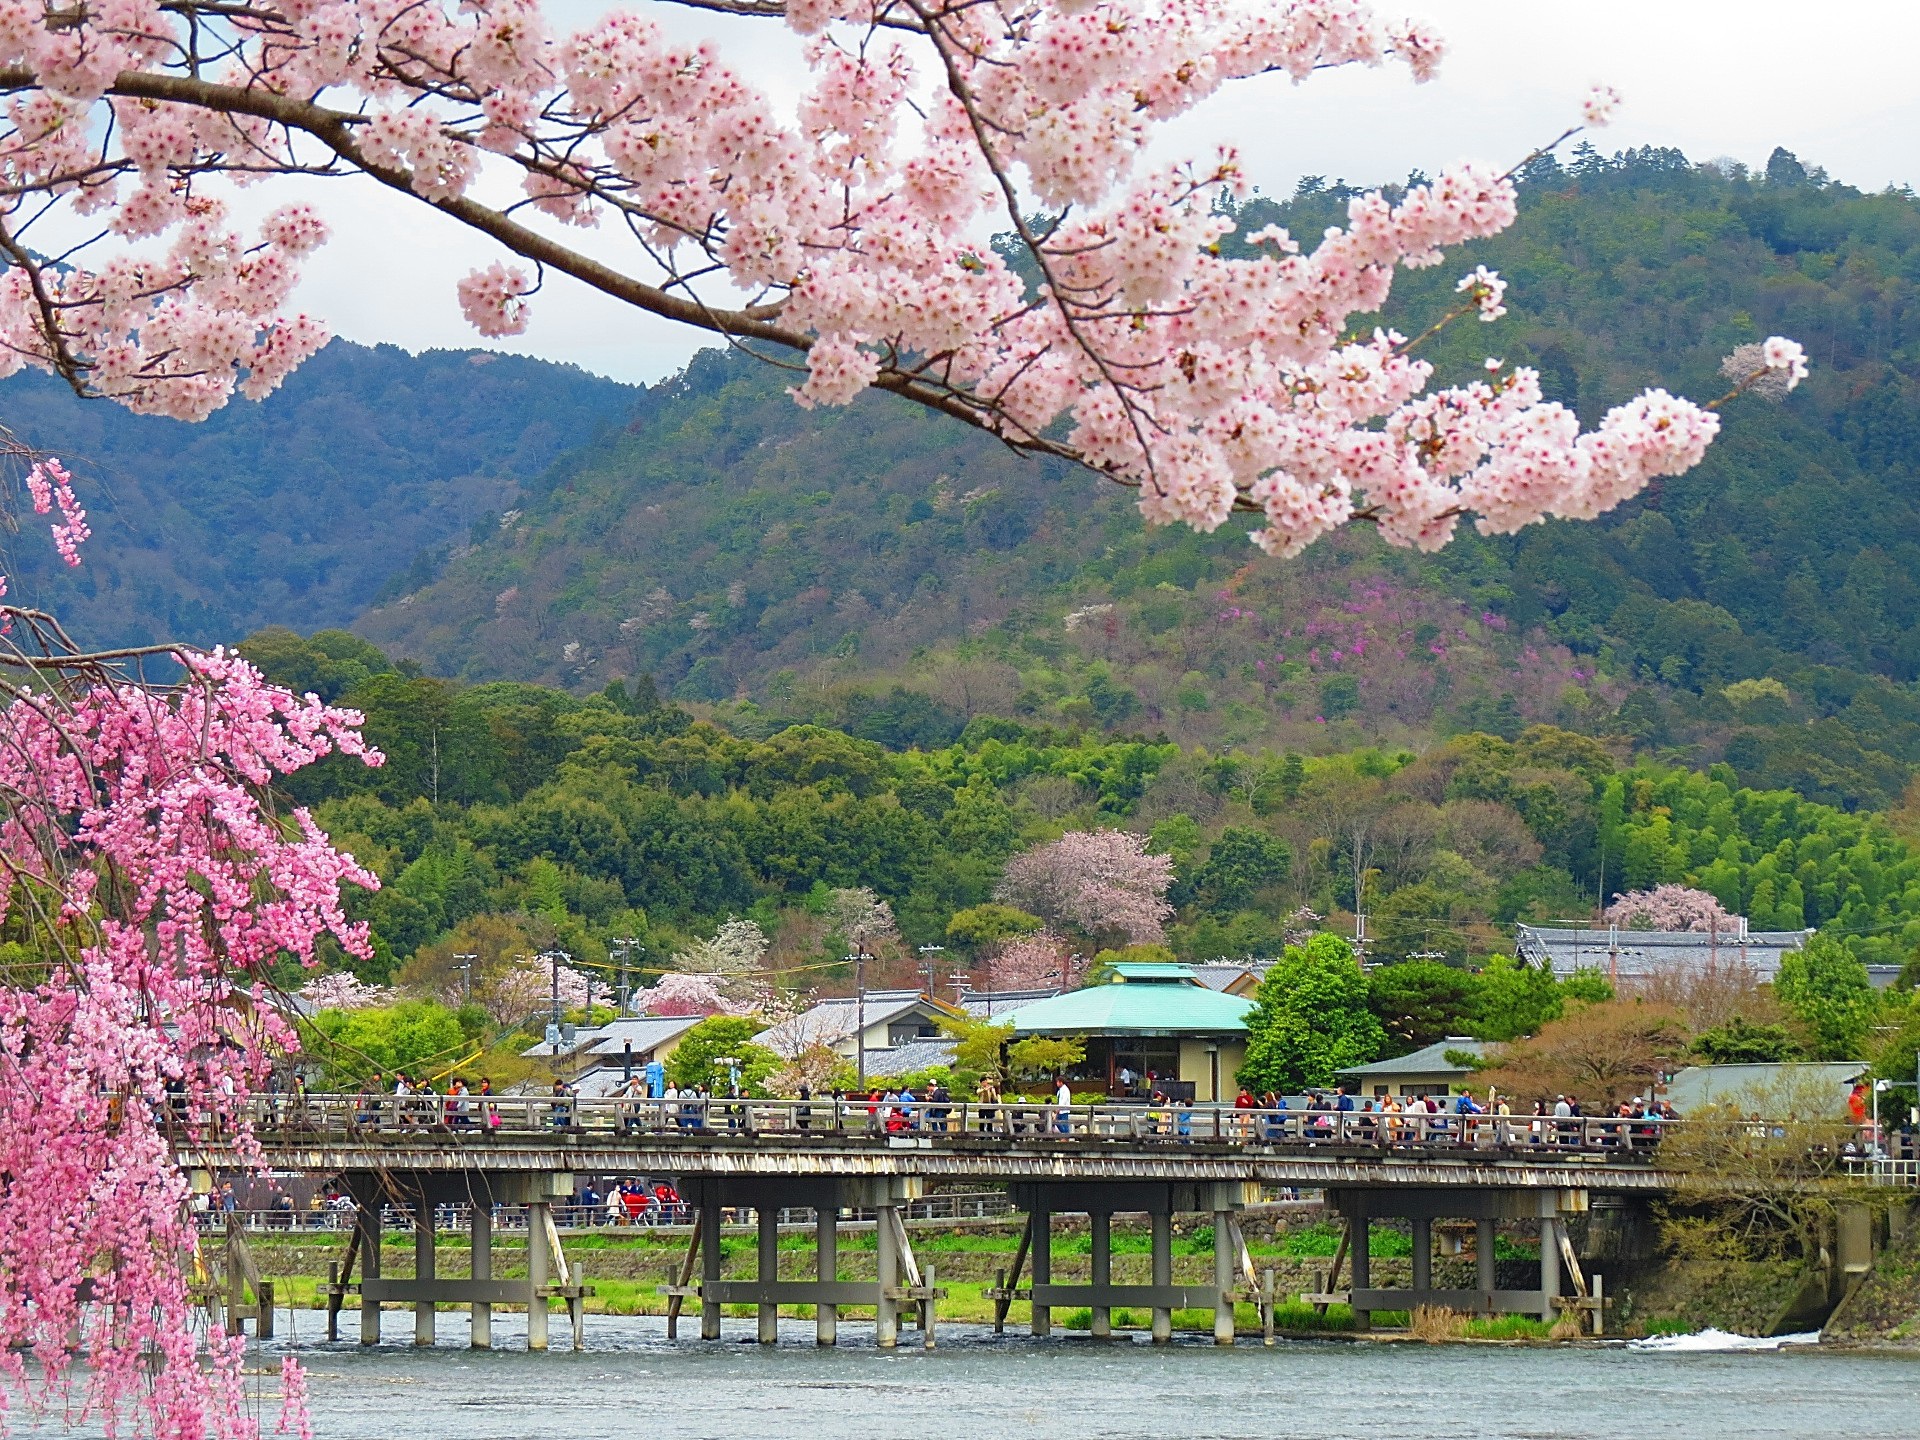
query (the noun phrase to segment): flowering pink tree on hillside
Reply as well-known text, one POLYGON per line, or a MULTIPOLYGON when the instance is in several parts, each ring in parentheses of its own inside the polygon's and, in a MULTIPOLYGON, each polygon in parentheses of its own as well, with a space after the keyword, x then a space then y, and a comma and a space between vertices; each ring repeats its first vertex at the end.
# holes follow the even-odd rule
POLYGON ((1625 929, 1667 931, 1688 931, 1732 933, 1738 929, 1739 918, 1726 910, 1714 896, 1701 890, 1675 884, 1662 884, 1652 889, 1618 894, 1602 914, 1606 922, 1625 929))
POLYGON ((985 962, 985 988, 991 992, 1070 988, 1078 983, 1086 968, 1086 956, 1073 953, 1071 946, 1059 935, 1044 931, 1010 938, 999 945, 985 962))
MULTIPOLYGON (((265 395, 327 338, 322 322, 289 306, 303 260, 328 238, 311 179, 360 174, 489 238, 503 258, 457 282, 459 304, 484 336, 522 332, 545 275, 560 272, 617 302, 797 363, 797 400, 839 406, 875 386, 989 431, 1020 450, 1066 458, 1136 489, 1146 519, 1212 530, 1238 509, 1260 516, 1255 543, 1285 555, 1356 519, 1398 545, 1442 546, 1463 515, 1504 534, 1550 515, 1589 518, 1698 461, 1719 427, 1710 411, 1656 388, 1624 403, 1583 436, 1573 412, 1542 397, 1536 372, 1490 362, 1483 377, 1442 390, 1408 338, 1354 324, 1385 302, 1397 268, 1440 264, 1445 248, 1504 229, 1517 213, 1512 172, 1465 163, 1391 201, 1376 192, 1352 200, 1345 225, 1305 244, 1274 226, 1221 246, 1236 227, 1215 203, 1249 186, 1236 152, 1151 167, 1141 159, 1163 129, 1230 84, 1351 65, 1403 64, 1417 82, 1434 74, 1445 46, 1424 27, 1388 24, 1359 0, 681 0, 792 32, 803 72, 797 106, 786 110, 711 44, 685 43, 633 8, 567 30, 531 0, 412 4, 391 0, 131 0, 63 7, 0 0, 0 74, 13 99, 0 133, 9 178, 0 210, 0 373, 33 364, 142 411, 199 419, 232 395, 265 395), (288 192, 255 230, 242 230, 222 198, 226 182, 245 180, 288 192), (982 237, 1008 231, 1035 285, 982 237)), ((1481 266, 1459 280, 1456 318, 1502 315, 1505 282, 1481 266)), ((1773 338, 1738 384, 1806 372, 1799 345, 1773 338)), ((1617 96, 1596 90, 1585 119, 1603 125, 1617 96)))
MULTIPOLYGON (((160 1435, 250 1435, 236 1343, 210 1336, 208 1366, 199 1361, 182 1263, 195 1245, 186 1176, 174 1165, 173 1137, 245 1126, 241 1108, 275 1055, 298 1047, 267 978, 283 956, 311 964, 321 936, 366 955, 366 929, 345 919, 339 887, 378 882, 332 846, 304 810, 276 813, 271 782, 334 751, 380 762, 356 732, 360 716, 269 686, 249 664, 227 653, 172 652, 185 673, 174 685, 143 684, 117 665, 141 654, 84 655, 49 616, 1 605, 0 682, 0 914, 19 946, 0 992, 0 1425, 10 1403, 58 1405, 116 1415, 143 1407, 145 1427, 160 1435)), ((55 466, 29 478, 39 509, 62 508, 69 561, 86 528, 55 466)), ((298 1370, 287 1378, 288 1402, 298 1409, 298 1370)))
POLYGON ((1030 849, 1010 859, 995 897, 1041 917, 1055 930, 1070 929, 1098 941, 1115 940, 1122 944, 1156 941, 1164 936, 1164 923, 1174 912, 1165 898, 1174 877, 1172 857, 1147 852, 1144 837, 1122 831, 1104 830, 1068 833, 1059 840, 1030 849))

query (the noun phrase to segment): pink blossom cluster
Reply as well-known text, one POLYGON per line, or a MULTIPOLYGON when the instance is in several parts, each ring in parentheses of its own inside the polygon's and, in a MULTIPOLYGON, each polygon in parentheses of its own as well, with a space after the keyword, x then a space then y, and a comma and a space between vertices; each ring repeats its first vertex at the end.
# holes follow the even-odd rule
POLYGON ((995 897, 1041 917, 1055 931, 1074 931, 1096 941, 1116 937, 1123 943, 1159 941, 1174 910, 1165 898, 1173 880, 1173 862, 1170 856, 1148 852, 1146 838, 1129 832, 1103 829, 1068 832, 1058 840, 1025 850, 1008 861, 995 897))
MULTIPOLYGON (((6 795, 0 845, 11 880, 0 892, 0 915, 34 956, 0 987, 0 1268, 6 1279, 0 1320, 0 1424, 9 1404, 58 1404, 112 1415, 142 1409, 153 1433, 242 1437, 257 1432, 241 1386, 239 1343, 212 1336, 199 1358, 182 1264, 195 1245, 185 1175, 175 1166, 172 1139, 215 1127, 241 1129, 239 1105, 297 1039, 273 998, 267 975, 284 956, 310 965, 323 935, 351 953, 367 954, 367 931, 342 911, 341 886, 377 887, 377 880, 332 845, 304 809, 276 815, 267 794, 275 779, 335 752, 380 763, 358 734, 359 715, 272 687, 238 655, 182 653, 185 680, 167 692, 118 682, 101 672, 50 688, 17 688, 0 714, 0 791, 6 795)), ((49 466, 42 480, 57 491, 65 483, 49 466)))
POLYGON ((631 1006, 637 1014, 662 1017, 705 1016, 729 1013, 731 1007, 715 976, 670 972, 662 975, 655 985, 636 991, 631 1006))
POLYGON ((1636 930, 1717 932, 1733 934, 1739 927, 1739 917, 1726 910, 1715 896, 1700 890, 1676 884, 1662 884, 1651 889, 1617 894, 1602 915, 1608 924, 1636 930))
MULTIPOLYGON (((62 519, 51 527, 52 538, 58 553, 68 566, 78 566, 80 562, 79 548, 91 535, 86 512, 80 505, 73 490, 71 477, 57 459, 48 458, 33 466, 24 479, 37 514, 49 514, 57 503, 62 519)), ((0 594, 4 594, 4 584, 0 581, 0 594)))
MULTIPOLYGON (((1239 239, 1216 201, 1247 186, 1236 154, 1144 171, 1140 159, 1165 127, 1235 80, 1396 61, 1426 80, 1445 48, 1421 27, 1386 25, 1364 0, 801 0, 744 10, 782 20, 806 39, 798 103, 782 108, 710 44, 688 42, 632 9, 565 31, 532 0, 417 5, 396 0, 238 0, 211 13, 144 0, 51 11, 25 0, 0 0, 0 60, 34 79, 14 92, 0 140, 12 177, 0 222, 46 199, 107 216, 114 237, 156 243, 89 266, 18 263, 0 282, 1 367, 36 363, 141 409, 199 418, 239 390, 262 395, 326 338, 317 321, 285 309, 300 261, 325 235, 309 208, 276 211, 250 246, 228 224, 208 181, 355 170, 623 303, 732 336, 805 352, 801 404, 843 405, 876 383, 1032 448, 1063 453, 1135 489, 1147 520, 1215 529, 1237 510, 1259 514, 1255 543, 1282 556, 1357 518, 1398 544, 1434 549, 1467 514, 1494 532, 1557 515, 1589 516, 1696 462, 1716 430, 1713 416, 1657 389, 1615 410, 1588 436, 1524 369, 1438 392, 1400 335, 1355 333, 1355 318, 1381 308, 1398 268, 1438 264, 1446 248, 1502 230, 1515 219, 1515 184, 1495 168, 1464 164, 1392 201, 1369 193, 1310 248, 1275 227, 1239 239), (1037 285, 980 239, 994 227, 1017 229, 1037 285), (618 234, 578 249, 561 237, 611 218, 618 234)), ((462 312, 490 338, 524 331, 532 288, 526 270, 501 261, 457 282, 462 312)), ((1505 282, 1482 267, 1461 283, 1469 314, 1501 315, 1505 282)), ((1601 124, 1616 97, 1596 91, 1586 113, 1601 124)))
POLYGON ((550 1014, 557 985, 558 1003, 563 1016, 611 1002, 610 988, 568 964, 546 957, 534 956, 521 959, 487 989, 483 1001, 491 1016, 503 1024, 518 1024, 550 1014))
POLYGON ((356 1010, 380 1007, 394 1002, 397 997, 393 989, 364 982, 350 972, 342 970, 321 976, 301 987, 297 994, 298 999, 316 1010, 356 1010))

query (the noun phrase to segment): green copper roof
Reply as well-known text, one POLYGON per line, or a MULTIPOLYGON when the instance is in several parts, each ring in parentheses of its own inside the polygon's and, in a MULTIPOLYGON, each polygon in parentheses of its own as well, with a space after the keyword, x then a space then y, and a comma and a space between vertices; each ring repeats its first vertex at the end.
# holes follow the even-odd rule
POLYGON ((1229 996, 1197 984, 1131 981, 1097 985, 1022 1007, 1009 1017, 1018 1035, 1044 1034, 1143 1035, 1243 1034, 1246 1030, 1245 1017, 1254 1002, 1244 997, 1229 996))
POLYGON ((1112 974, 1123 982, 1182 982, 1190 984, 1200 983, 1192 969, 1184 964, 1148 962, 1120 962, 1111 967, 1112 974))

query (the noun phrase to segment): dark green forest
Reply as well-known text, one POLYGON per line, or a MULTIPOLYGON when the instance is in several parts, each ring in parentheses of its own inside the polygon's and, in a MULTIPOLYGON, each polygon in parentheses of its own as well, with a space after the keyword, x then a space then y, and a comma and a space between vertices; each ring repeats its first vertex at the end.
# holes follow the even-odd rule
MULTIPOLYGON (((1737 345, 1782 332, 1808 343, 1815 377, 1782 404, 1740 398, 1707 462, 1594 524, 1549 523, 1512 538, 1464 537, 1435 558, 1390 551, 1366 533, 1343 537, 1285 565, 1260 560, 1239 534, 1147 533, 1121 495, 1067 469, 1017 459, 962 428, 877 395, 841 412, 801 412, 784 396, 784 376, 714 352, 643 396, 626 430, 560 460, 487 538, 422 589, 368 613, 359 628, 387 648, 464 679, 532 678, 582 692, 644 673, 682 701, 798 714, 885 740, 949 743, 979 714, 1116 734, 1163 732, 1183 743, 1315 753, 1479 730, 1514 738, 1530 723, 1625 738, 1643 753, 1690 766, 1728 763, 1742 785, 1790 789, 1841 809, 1893 805, 1920 755, 1914 471, 1920 430, 1920 203, 1907 191, 1866 196, 1780 153, 1762 174, 1694 164, 1670 149, 1604 156, 1588 150, 1528 170, 1519 224, 1434 270, 1404 276, 1386 319, 1412 330, 1450 307, 1454 275, 1483 261, 1512 280, 1505 319, 1445 331, 1434 350, 1444 378, 1471 371, 1488 352, 1541 368, 1547 390, 1591 419, 1649 383, 1708 398, 1726 389, 1717 365, 1737 345)), ((1242 229, 1277 221, 1307 235, 1341 217, 1346 188, 1310 178, 1290 201, 1249 201, 1242 229)))
POLYGON ((506 508, 521 483, 624 417, 635 391, 571 367, 481 351, 408 353, 392 346, 367 348, 336 340, 262 403, 236 401, 201 424, 136 415, 106 401, 81 401, 54 378, 29 372, 0 383, 0 414, 20 440, 61 458, 75 475, 95 533, 77 570, 60 565, 41 525, 30 518, 5 539, 4 567, 13 593, 62 615, 75 633, 102 645, 177 639, 201 645, 231 643, 263 624, 344 625, 396 585, 423 550, 467 543, 475 521, 506 508))

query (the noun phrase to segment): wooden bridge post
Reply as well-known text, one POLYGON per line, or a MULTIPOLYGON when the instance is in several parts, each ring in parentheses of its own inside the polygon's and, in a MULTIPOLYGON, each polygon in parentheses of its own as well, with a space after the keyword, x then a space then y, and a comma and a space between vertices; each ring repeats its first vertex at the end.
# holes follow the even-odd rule
MULTIPOLYGON (((492 1280, 492 1246, 493 1234, 491 1198, 488 1194, 480 1194, 472 1198, 469 1223, 471 1262, 471 1279, 485 1283, 492 1280)), ((476 1300, 470 1306, 470 1347, 476 1349, 491 1349, 491 1301, 476 1300)))
POLYGON ((899 1229, 895 1221, 896 1207, 884 1201, 875 1207, 877 1289, 876 1308, 876 1345, 884 1350, 897 1347, 899 1322, 899 1301, 895 1298, 901 1283, 899 1243, 899 1229))
POLYGON ((1042 1202, 1035 1205, 1030 1214, 1029 1223, 1032 1235, 1030 1262, 1035 1299, 1031 1303, 1030 1333, 1038 1337, 1049 1336, 1051 1328, 1051 1309, 1037 1298, 1041 1288, 1051 1284, 1051 1213, 1042 1202))
POLYGON ((1432 1288, 1432 1220, 1426 1216, 1410 1217, 1411 1235, 1411 1285, 1414 1292, 1409 1308, 1429 1303, 1428 1293, 1432 1288))
MULTIPOLYGON (((1555 1303, 1560 1293, 1561 1280, 1560 1229, 1561 1222, 1557 1214, 1550 1210, 1540 1219, 1540 1262, 1539 1267, 1541 1298, 1540 1319, 1551 1323, 1558 1318, 1558 1307, 1555 1303)), ((1550 1205, 1553 1198, 1550 1193, 1548 1199, 1550 1205)))
MULTIPOLYGON (((816 1245, 816 1280, 824 1285, 838 1282, 837 1239, 838 1204, 824 1204, 815 1211, 816 1245)), ((833 1347, 837 1342, 838 1305, 824 1302, 816 1305, 816 1344, 833 1347)))
MULTIPOLYGON (((436 1279, 436 1208, 424 1186, 417 1196, 415 1211, 415 1282, 430 1282, 436 1279)), ((435 1302, 423 1296, 415 1300, 414 1345, 418 1347, 433 1347, 436 1338, 435 1302)))
MULTIPOLYGON (((1151 1234, 1151 1282, 1155 1288, 1171 1287, 1172 1280, 1171 1208, 1156 1208, 1150 1212, 1151 1234)), ((1172 1336, 1172 1312, 1171 1308, 1155 1306, 1152 1313, 1152 1339, 1155 1344, 1170 1344, 1172 1336)))
POLYGON ((1367 1194, 1362 1191, 1351 1192, 1350 1208, 1348 1213, 1349 1253, 1349 1267, 1352 1278, 1351 1287, 1355 1302, 1352 1311, 1355 1330, 1364 1331, 1370 1328, 1372 1312, 1358 1305, 1359 1293, 1371 1288, 1370 1259, 1370 1218, 1367 1208, 1367 1194))
POLYGON ((383 1198, 376 1188, 356 1193, 355 1226, 360 1238, 361 1291, 360 1306, 360 1344, 364 1346, 378 1345, 381 1339, 381 1312, 380 1283, 382 1275, 381 1220, 383 1198))
POLYGON ((1096 1292, 1096 1302, 1091 1308, 1090 1332, 1095 1340, 1111 1339, 1111 1308, 1099 1302, 1098 1294, 1111 1285, 1111 1252, 1110 1213, 1101 1207, 1089 1211, 1091 1283, 1096 1292))
POLYGON ((1479 1296, 1478 1308, 1493 1314, 1493 1293, 1497 1288, 1496 1222, 1493 1218, 1481 1217, 1476 1220, 1476 1286, 1479 1296))
POLYGON ((528 1271, 528 1312, 526 1345, 529 1352, 549 1349, 549 1302, 546 1290, 549 1283, 549 1245, 550 1201, 534 1199, 528 1206, 527 1243, 528 1271))
MULTIPOLYGON (((778 1281, 778 1207, 763 1203, 756 1211, 757 1229, 757 1279, 762 1286, 769 1286, 778 1281)), ((778 1305, 763 1300, 757 1306, 758 1342, 765 1345, 777 1344, 778 1305)))
POLYGON ((718 1288, 722 1274, 722 1258, 721 1239, 722 1211, 718 1185, 707 1185, 701 1199, 701 1339, 718 1340, 721 1334, 721 1304, 718 1297, 718 1288))
POLYGON ((1237 1258, 1233 1241, 1234 1214, 1230 1209, 1216 1208, 1213 1212, 1213 1248, 1215 1303, 1214 1337, 1216 1345, 1233 1346, 1236 1337, 1235 1288, 1235 1263, 1237 1258))

